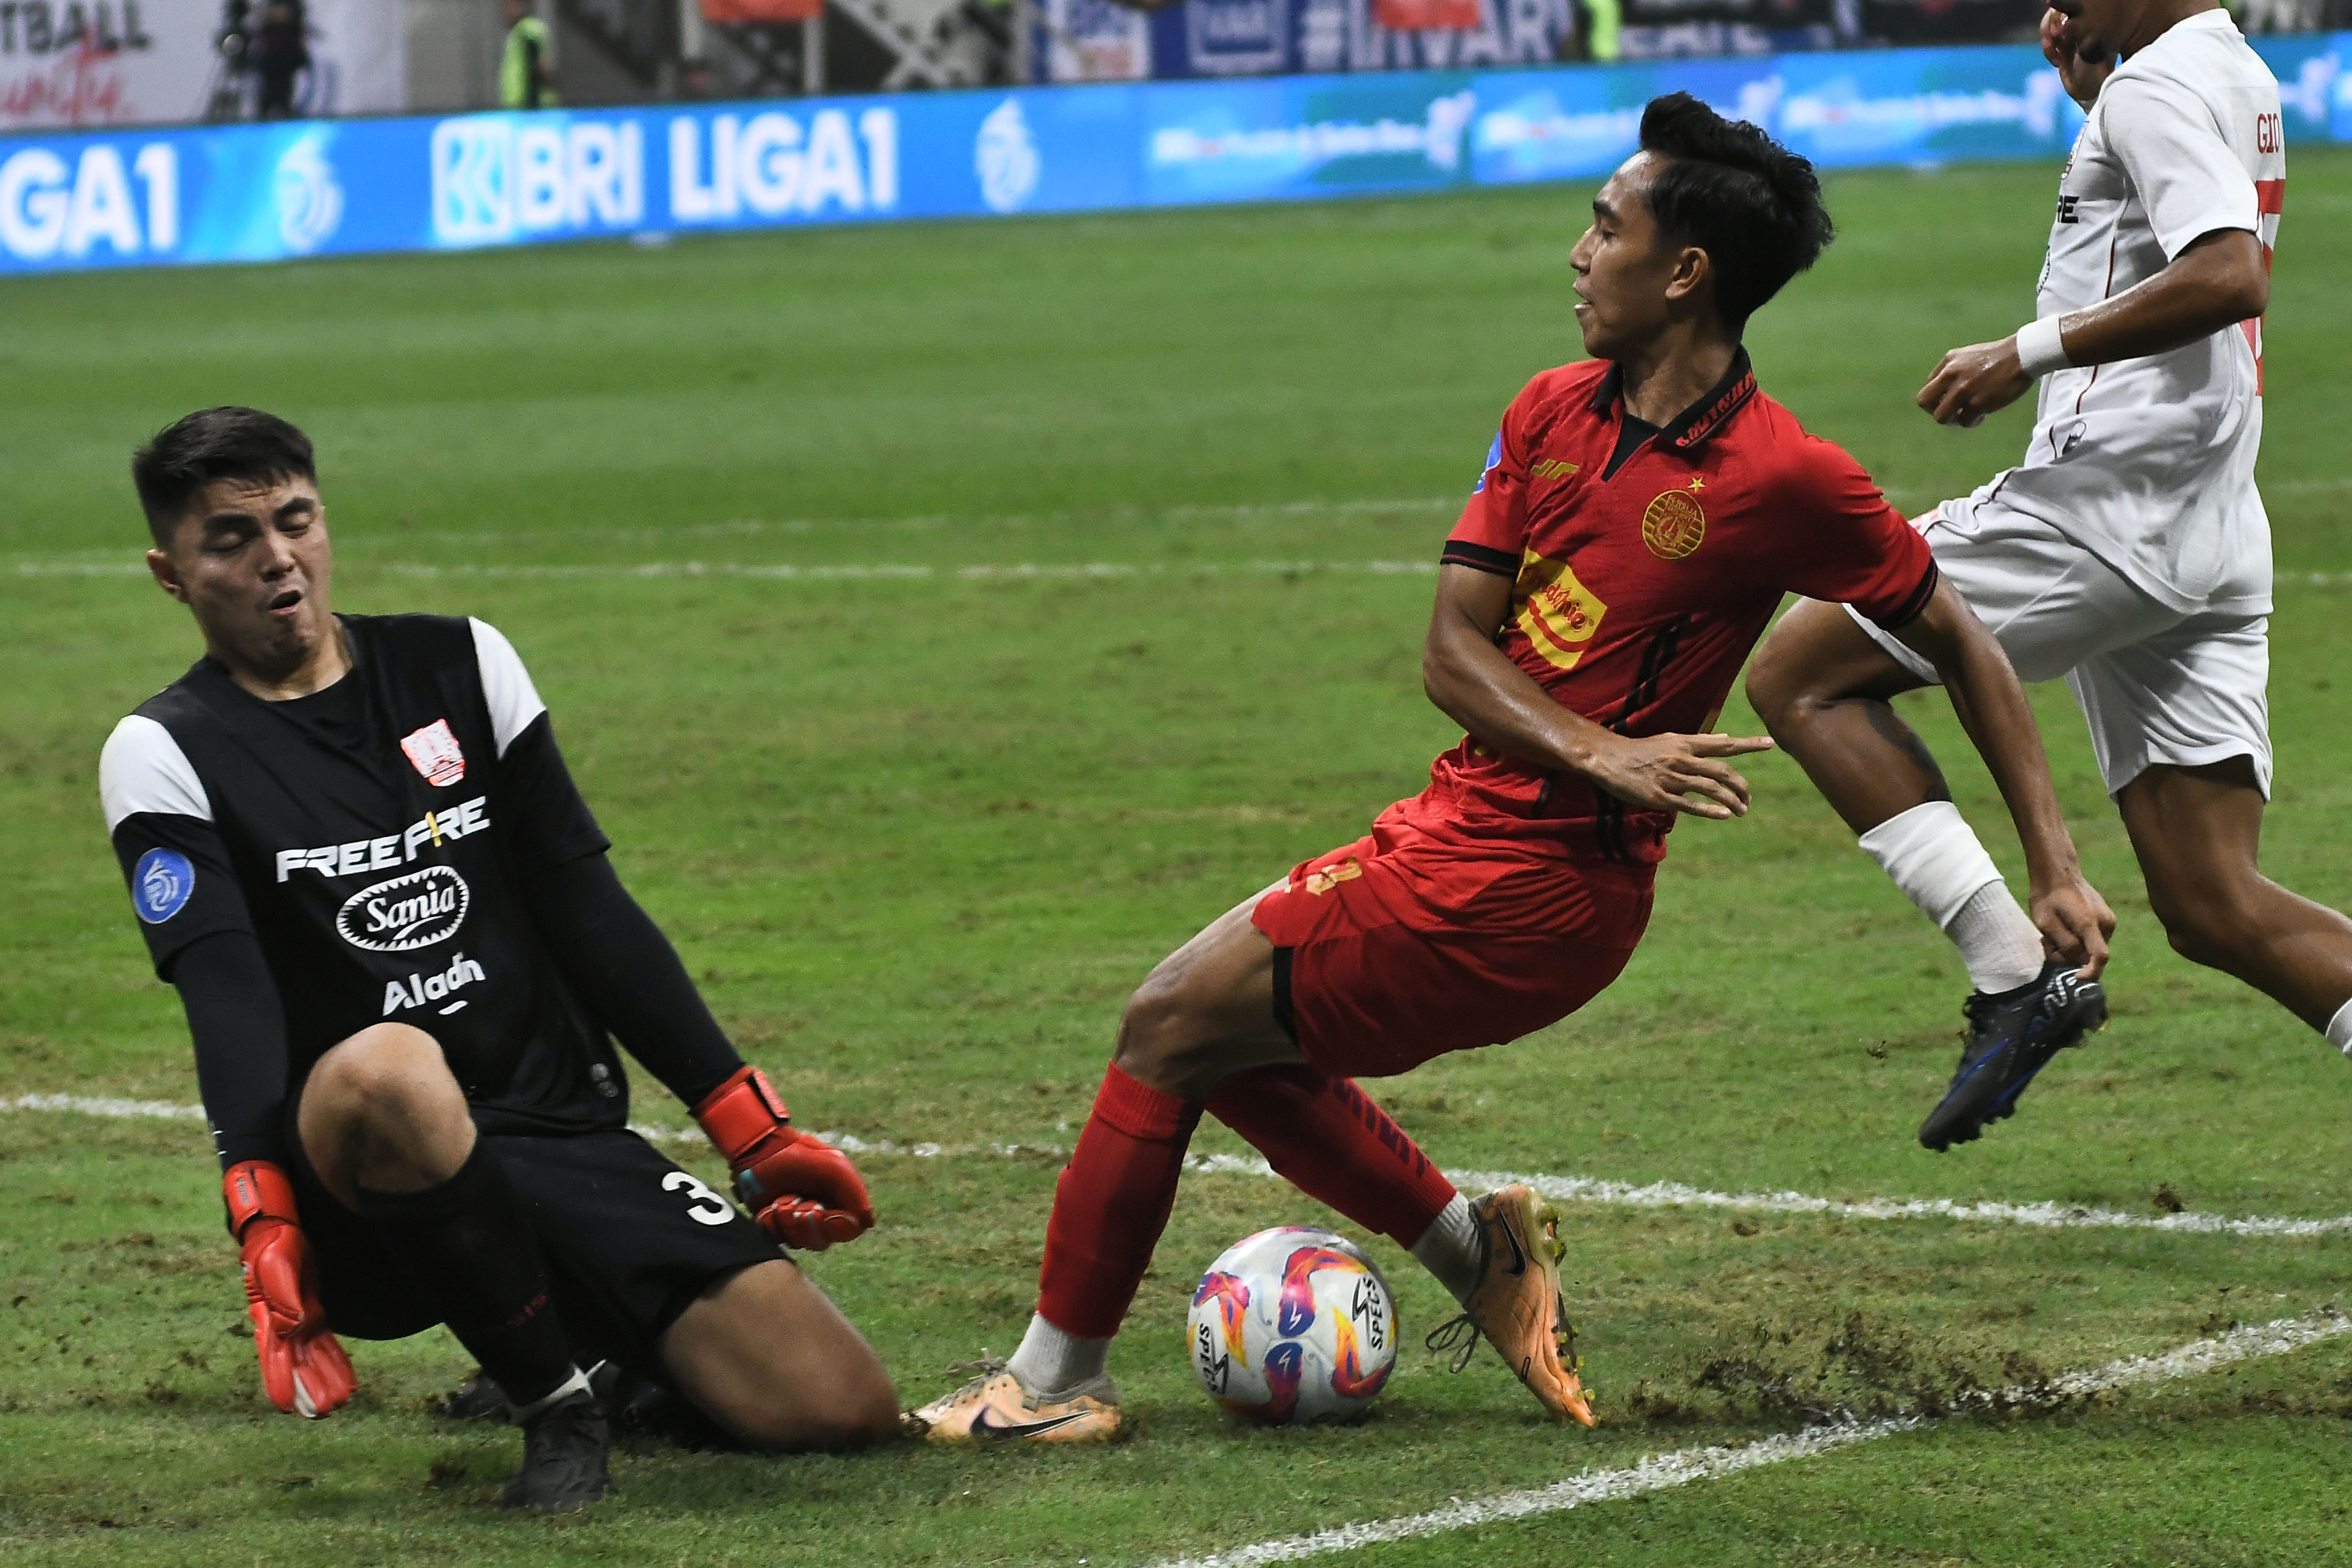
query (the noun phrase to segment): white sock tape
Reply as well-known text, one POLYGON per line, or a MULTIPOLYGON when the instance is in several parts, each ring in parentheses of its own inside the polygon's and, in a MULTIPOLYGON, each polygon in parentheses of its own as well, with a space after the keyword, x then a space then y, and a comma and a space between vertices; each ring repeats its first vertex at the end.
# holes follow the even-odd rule
POLYGON ((518 1427, 574 1396, 593 1392, 587 1373, 575 1367, 568 1379, 549 1394, 527 1406, 518 1406, 509 1402, 510 1417, 518 1427))
POLYGON ((2020 329, 2014 336, 2021 366, 2028 375, 2037 380, 2072 363, 2063 344, 2059 318, 2055 316, 2038 319, 2020 329))
POLYGON ((1930 801, 1904 811, 1861 835, 1860 844, 1896 885, 1940 928, 1947 927, 1979 890, 2003 878, 1952 801, 1930 801))
POLYGON ((2352 1056, 2352 1000, 2347 1000, 2334 1015, 2324 1031, 2329 1041, 2348 1056, 2352 1056))

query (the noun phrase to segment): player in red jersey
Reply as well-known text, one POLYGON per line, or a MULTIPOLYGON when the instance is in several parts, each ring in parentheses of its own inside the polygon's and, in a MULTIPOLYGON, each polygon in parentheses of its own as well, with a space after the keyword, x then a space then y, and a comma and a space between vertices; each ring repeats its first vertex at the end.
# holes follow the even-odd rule
POLYGON ((1558 1218, 1522 1185, 1469 1201, 1349 1079, 1404 1072, 1434 1055, 1516 1039, 1575 1011, 1618 976, 1648 923, 1654 870, 1677 812, 1720 820, 1746 814, 1749 789, 1729 759, 1771 744, 1709 733, 1735 676, 1785 591, 1852 604, 1929 659, 1953 690, 2038 862, 2071 869, 2047 909, 2053 942, 2088 964, 2105 955, 2097 897, 2080 880, 2027 702, 2000 646, 1940 580, 1924 542, 1852 459, 1759 392, 1739 338, 1748 316, 1815 257, 1832 232, 1811 167, 1757 131, 1678 93, 1648 106, 1639 152, 1603 186, 1571 260, 1587 361, 1538 374, 1508 409, 1476 490, 1446 545, 1423 665, 1429 696, 1469 734, 1434 764, 1427 790, 1384 811, 1368 837, 1313 859, 1219 919, 1158 967, 1127 1006, 1110 1066, 1059 1186, 1047 1234, 1037 1312, 1014 1357, 918 1413, 934 1439, 1108 1437, 1119 1421, 1106 1355, 1171 1211, 1188 1138, 1204 1109, 1241 1134, 1302 1190, 1411 1250, 1461 1301, 1469 1335, 1485 1334, 1550 1413, 1591 1424, 1559 1296, 1558 1218))

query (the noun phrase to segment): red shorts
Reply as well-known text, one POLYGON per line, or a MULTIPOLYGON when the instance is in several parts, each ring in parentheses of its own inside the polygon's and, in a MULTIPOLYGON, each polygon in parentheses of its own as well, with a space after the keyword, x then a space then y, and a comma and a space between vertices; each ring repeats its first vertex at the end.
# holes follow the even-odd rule
POLYGON ((1400 1074, 1440 1054, 1510 1040, 1549 1025, 1580 1009, 1619 976, 1645 930, 1653 902, 1654 867, 1577 857, 1556 840, 1481 835, 1459 824, 1424 821, 1404 802, 1381 814, 1370 836, 1295 867, 1286 886, 1262 897, 1251 918, 1276 947, 1276 1008, 1310 1064, 1324 1072, 1349 1077, 1400 1074))

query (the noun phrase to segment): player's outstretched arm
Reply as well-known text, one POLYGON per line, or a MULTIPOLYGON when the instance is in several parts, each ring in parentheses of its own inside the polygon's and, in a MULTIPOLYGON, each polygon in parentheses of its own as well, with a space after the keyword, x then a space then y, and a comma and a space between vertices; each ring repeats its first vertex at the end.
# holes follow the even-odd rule
POLYGON ((701 998, 676 950, 620 882, 606 855, 599 852, 528 873, 525 884, 534 924, 575 988, 625 1048, 688 1106, 729 1165, 739 1197, 764 1229, 789 1247, 813 1251, 857 1237, 876 1222, 868 1190, 846 1155, 790 1126, 783 1103, 758 1071, 744 1064, 701 998))
POLYGON ((2042 741, 2028 700, 2002 647, 1946 580, 1939 581, 1924 612, 1893 634, 1934 664, 1953 702, 1956 713, 1993 775, 2019 831, 2029 868, 2032 915, 2052 956, 2076 965, 2085 978, 2095 977, 2105 967, 2116 916, 2084 876, 2056 800, 2042 741))
POLYGON ((730 1166, 739 1195, 762 1228, 790 1247, 816 1250, 861 1234, 876 1221, 865 1184, 846 1156, 791 1127, 781 1100, 743 1061, 709 1012, 675 949, 621 883, 605 852, 607 842, 568 772, 548 716, 517 653, 497 631, 477 621, 473 625, 486 686, 516 730, 499 758, 494 813, 517 827, 521 888, 532 925, 569 981, 605 1029, 695 1113, 730 1166), (754 1079, 765 1097, 745 1102, 741 1087, 754 1079))
POLYGON ((1705 735, 1621 736, 1563 706, 1499 650, 1495 639, 1510 609, 1511 579, 1450 562, 1442 567, 1436 601, 1423 652, 1424 687, 1433 703, 1489 748, 1546 768, 1580 773, 1630 805, 1723 820, 1746 814, 1750 796, 1746 779, 1723 758, 1769 749, 1769 738, 1705 735))

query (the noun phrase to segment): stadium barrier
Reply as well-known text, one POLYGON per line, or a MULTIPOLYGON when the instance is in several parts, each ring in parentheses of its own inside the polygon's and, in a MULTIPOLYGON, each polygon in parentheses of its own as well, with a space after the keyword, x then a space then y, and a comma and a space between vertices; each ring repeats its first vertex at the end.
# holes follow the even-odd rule
MULTIPOLYGON (((1760 126, 1826 168, 2059 156, 2083 120, 2032 47, 1987 47, 1482 71, 1389 73, 1118 85, 73 133, 0 139, 0 272, 274 260, 314 255, 441 250, 675 232, 1328 197, 1598 176, 1631 154, 1643 102, 1679 87, 1760 126)), ((2352 33, 2257 38, 2284 89, 2287 141, 2352 141, 2352 33)))

